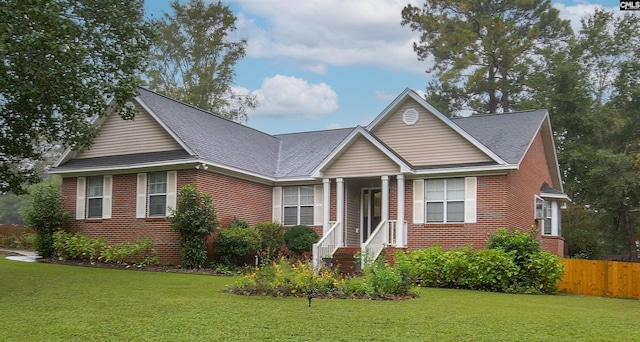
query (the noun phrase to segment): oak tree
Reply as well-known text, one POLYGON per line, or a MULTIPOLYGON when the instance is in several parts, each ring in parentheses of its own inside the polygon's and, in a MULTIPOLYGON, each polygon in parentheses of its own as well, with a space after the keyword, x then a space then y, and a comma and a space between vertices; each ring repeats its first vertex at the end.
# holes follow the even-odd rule
POLYGON ((25 185, 37 182, 40 177, 37 164, 53 147, 74 148, 90 145, 97 132, 91 121, 97 116, 104 114, 109 101, 121 110, 122 117, 130 120, 135 114, 133 109, 123 106, 128 99, 136 95, 140 80, 138 76, 143 71, 150 44, 152 26, 143 20, 143 0, 8 0, 0 2, 0 192, 12 191, 19 194, 25 191, 25 185))

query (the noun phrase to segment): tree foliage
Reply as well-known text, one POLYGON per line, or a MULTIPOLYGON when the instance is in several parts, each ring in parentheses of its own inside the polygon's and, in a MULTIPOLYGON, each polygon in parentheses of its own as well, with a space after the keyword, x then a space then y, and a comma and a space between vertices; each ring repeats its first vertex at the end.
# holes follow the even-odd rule
POLYGON ((177 1, 172 1, 173 14, 165 14, 158 23, 159 35, 154 45, 151 63, 148 73, 150 88, 164 94, 226 118, 238 121, 247 121, 246 111, 256 107, 256 100, 254 95, 234 93, 235 64, 245 56, 246 39, 233 40, 236 18, 231 10, 220 2, 207 4, 202 0, 191 0, 183 5, 177 1))
POLYGON ((637 225, 640 220, 640 176, 637 159, 640 148, 640 65, 637 58, 640 53, 640 39, 634 32, 640 31, 640 17, 633 15, 618 15, 598 8, 593 14, 582 20, 582 29, 566 48, 558 51, 550 61, 548 70, 539 70, 530 84, 534 94, 530 100, 521 102, 520 107, 544 107, 549 108, 559 151, 558 156, 565 180, 565 190, 575 203, 589 206, 599 217, 601 222, 607 222, 600 228, 608 233, 608 242, 604 244, 610 247, 609 253, 628 252, 630 260, 637 260, 637 249, 634 242, 639 239, 637 225), (621 250, 616 242, 621 234, 626 244, 621 250))
POLYGON ((92 125, 92 118, 105 112, 108 99, 112 98, 121 111, 121 117, 131 119, 135 114, 132 108, 122 107, 128 99, 134 96, 141 82, 138 76, 144 69, 153 28, 143 20, 143 0, 9 0, 0 3, 0 192, 11 191, 18 193, 24 192, 24 184, 37 183, 39 177, 35 163, 43 157, 49 149, 57 145, 74 148, 90 145, 97 132, 92 125))
POLYGON ((437 77, 427 87, 427 100, 448 115, 456 115, 462 110, 470 110, 476 113, 492 113, 512 110, 520 97, 527 92, 527 79, 534 67, 544 62, 545 53, 562 45, 572 35, 568 21, 559 19, 557 10, 552 8, 549 0, 426 0, 422 8, 408 4, 402 11, 402 26, 408 25, 412 30, 420 32, 420 41, 412 45, 420 60, 428 60, 432 66, 427 71, 437 77))
POLYGON ((36 243, 36 249, 42 257, 48 258, 53 256, 55 251, 53 243, 53 234, 62 227, 65 221, 71 217, 71 213, 66 213, 62 211, 63 199, 59 181, 53 181, 34 185, 30 189, 30 197, 28 205, 23 208, 21 212, 27 224, 36 231, 37 236, 36 243))
POLYGON ((206 265, 207 260, 206 247, 206 238, 218 228, 218 222, 217 213, 210 195, 197 191, 194 184, 187 184, 182 187, 178 194, 177 207, 168 219, 172 226, 180 235, 183 266, 191 268, 200 268, 206 265))

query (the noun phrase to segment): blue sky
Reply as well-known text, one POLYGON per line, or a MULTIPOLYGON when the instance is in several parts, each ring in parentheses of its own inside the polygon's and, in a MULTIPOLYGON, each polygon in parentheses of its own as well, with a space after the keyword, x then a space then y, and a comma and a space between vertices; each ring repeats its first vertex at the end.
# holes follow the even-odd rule
MULTIPOLYGON (((259 100, 259 107, 250 113, 247 125, 271 134, 317 130, 366 125, 382 111, 405 87, 423 92, 430 78, 425 72, 428 66, 427 62, 419 62, 411 46, 420 34, 400 25, 402 8, 409 3, 420 5, 422 1, 408 0, 234 0, 224 1, 236 14, 237 35, 248 39, 247 56, 236 65, 236 92, 252 92, 259 100)), ((562 17, 571 20, 574 29, 579 28, 579 19, 594 10, 597 5, 618 10, 619 2, 615 0, 556 0, 551 3, 559 9, 562 17)), ((145 0, 146 15, 158 18, 169 9, 170 0, 145 0)))

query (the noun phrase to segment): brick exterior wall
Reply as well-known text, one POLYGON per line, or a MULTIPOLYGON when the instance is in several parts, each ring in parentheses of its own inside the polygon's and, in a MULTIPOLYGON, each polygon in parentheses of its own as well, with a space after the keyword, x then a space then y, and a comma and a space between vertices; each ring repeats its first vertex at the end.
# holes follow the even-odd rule
MULTIPOLYGON (((112 195, 112 219, 94 219, 76 220, 75 216, 65 224, 65 230, 72 232, 80 232, 92 238, 103 237, 111 243, 117 243, 127 241, 132 242, 139 238, 149 237, 155 242, 159 255, 161 264, 180 264, 181 258, 179 247, 179 235, 173 231, 165 218, 136 218, 136 204, 137 174, 113 174, 112 195)), ((265 185, 216 173, 199 170, 180 170, 177 174, 177 184, 178 190, 187 183, 195 183, 198 190, 202 192, 210 193, 217 209, 220 222, 223 227, 235 218, 244 220, 251 224, 271 220, 272 186, 265 185)), ((62 191, 65 198, 63 210, 75 213, 77 178, 73 177, 63 178, 62 191)))

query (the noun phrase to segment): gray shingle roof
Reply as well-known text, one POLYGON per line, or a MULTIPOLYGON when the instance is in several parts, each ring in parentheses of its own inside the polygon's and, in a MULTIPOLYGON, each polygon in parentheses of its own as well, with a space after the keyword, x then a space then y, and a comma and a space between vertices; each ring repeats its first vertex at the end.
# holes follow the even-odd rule
POLYGON ((453 122, 508 163, 513 164, 517 164, 520 162, 547 114, 547 110, 532 110, 526 111, 465 117, 452 119, 453 122))
POLYGON ((184 150, 177 150, 173 151, 142 153, 111 156, 79 159, 71 159, 62 165, 55 168, 55 170, 63 172, 65 171, 86 168, 116 168, 120 166, 130 166, 143 165, 151 163, 187 161, 195 161, 195 158, 191 156, 184 150))
POLYGON ((276 137, 282 141, 279 163, 277 173, 277 177, 309 176, 314 169, 352 132, 354 128, 340 129, 276 135, 276 137))
MULTIPOLYGON (((190 155, 184 151, 174 151, 83 159, 73 159, 54 169, 59 171, 99 167, 132 165, 173 160, 177 161, 202 160, 213 164, 245 171, 270 178, 286 178, 309 177, 314 169, 332 153, 356 128, 351 128, 283 134, 273 136, 235 122, 228 120, 140 87, 140 99, 172 134, 178 138, 194 155, 190 155)), ((513 164, 519 163, 546 116, 546 110, 536 110, 501 114, 485 115, 451 119, 454 123, 507 162, 513 164)))
POLYGON ((274 176, 277 170, 280 141, 275 137, 243 125, 211 114, 207 112, 148 90, 141 88, 139 96, 160 120, 177 136, 200 158, 218 164, 268 176, 274 176))

